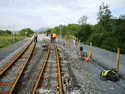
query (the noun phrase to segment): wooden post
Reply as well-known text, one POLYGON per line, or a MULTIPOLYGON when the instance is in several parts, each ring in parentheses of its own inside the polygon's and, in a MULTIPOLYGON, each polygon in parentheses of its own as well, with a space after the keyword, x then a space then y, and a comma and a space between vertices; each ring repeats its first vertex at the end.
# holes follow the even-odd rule
POLYGON ((78 49, 80 54, 80 41, 79 39, 79 44, 78 49))
POLYGON ((117 53, 117 60, 116 71, 118 75, 119 72, 119 64, 120 52, 120 48, 118 48, 117 53))
POLYGON ((92 59, 92 41, 90 44, 90 54, 91 52, 90 57, 90 62, 92 59))
POLYGON ((64 47, 65 45, 65 34, 64 36, 64 47))
POLYGON ((66 39, 66 47, 67 45, 67 37, 66 39))
POLYGON ((70 38, 68 41, 68 49, 69 47, 70 38))
POLYGON ((72 40, 72 51, 73 49, 73 38, 72 40))
POLYGON ((65 37, 65 47, 66 45, 66 35, 65 37))

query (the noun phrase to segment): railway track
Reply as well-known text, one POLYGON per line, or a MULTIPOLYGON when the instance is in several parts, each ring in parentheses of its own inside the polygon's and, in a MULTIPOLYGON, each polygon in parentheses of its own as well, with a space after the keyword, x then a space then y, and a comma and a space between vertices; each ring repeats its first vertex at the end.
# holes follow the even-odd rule
POLYGON ((37 54, 35 58, 34 56, 30 63, 28 63, 28 65, 32 65, 32 64, 31 63, 35 63, 33 67, 31 69, 30 66, 28 66, 24 72, 22 77, 21 78, 20 82, 17 87, 15 91, 14 90, 14 94, 23 94, 21 93, 26 94, 24 93, 29 94, 48 94, 46 93, 51 94, 62 94, 62 88, 60 82, 61 84, 61 77, 59 75, 60 70, 58 65, 59 65, 57 49, 56 49, 55 45, 48 42, 45 41, 47 40, 43 40, 46 42, 44 44, 43 41, 40 45, 41 47, 41 44, 45 46, 47 46, 48 50, 46 49, 39 49, 37 53, 36 51, 36 54, 39 52, 40 52, 38 56, 37 54), (35 62, 34 59, 37 59, 35 62), (41 51, 42 50, 44 51, 41 51))
POLYGON ((7 64, 3 66, 1 70, 0 71, 0 94, 20 94, 24 93, 33 94, 39 93, 38 94, 46 93, 47 92, 51 94, 63 94, 62 87, 61 76, 59 60, 58 52, 56 47, 54 44, 47 42, 48 50, 46 51, 41 52, 37 58, 40 58, 36 61, 34 62, 33 63, 32 58, 36 57, 33 55, 35 57, 30 58, 32 55, 30 54, 32 54, 36 44, 36 42, 30 42, 24 49, 11 59, 11 61, 7 62, 7 64), (34 66, 31 65, 35 64, 34 65, 34 66), (42 57, 41 55, 42 53, 42 57), (30 59, 30 62, 29 60, 30 59))
POLYGON ((19 79, 20 79, 21 75, 23 72, 26 66, 26 65, 30 58, 33 52, 34 48, 36 44, 36 42, 31 41, 27 46, 20 51, 17 55, 12 58, 14 59, 12 59, 8 62, 7 63, 7 64, 1 67, 0 72, 0 94, 12 94, 14 90, 14 88, 15 88, 17 84, 19 79))
POLYGON ((46 93, 53 94, 63 94, 62 88, 61 75, 60 68, 59 57, 57 49, 55 45, 51 43, 47 46, 49 46, 48 49, 48 53, 43 66, 39 76, 37 80, 36 84, 32 93, 35 94, 35 92, 39 94, 39 93, 41 94, 45 93, 46 94, 46 93))
POLYGON ((79 73, 78 69, 74 64, 72 58, 69 57, 66 51, 62 49, 60 45, 58 43, 51 43, 48 41, 45 40, 47 39, 42 38, 42 41, 39 41, 36 46, 35 44, 37 44, 35 42, 31 42, 20 52, 15 56, 14 57, 11 61, 7 62, 7 64, 2 67, 0 67, 0 94, 83 94, 89 90, 89 86, 87 86, 88 83, 84 81, 82 83, 83 85, 81 86, 78 84, 80 83, 81 79, 86 78, 81 76, 82 74, 79 73), (48 49, 44 50, 42 49, 41 44, 48 47, 46 48, 48 49), (58 48, 58 50, 57 51, 56 45, 58 48), (77 77, 76 75, 81 75, 77 77), (85 83, 87 84, 84 85, 84 82, 85 83), (81 88, 85 88, 84 90, 81 88))

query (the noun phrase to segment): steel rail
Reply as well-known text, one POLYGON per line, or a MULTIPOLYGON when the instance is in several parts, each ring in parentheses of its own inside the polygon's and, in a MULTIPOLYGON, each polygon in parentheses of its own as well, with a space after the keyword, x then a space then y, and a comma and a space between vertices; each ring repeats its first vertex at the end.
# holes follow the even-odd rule
POLYGON ((61 77, 60 66, 58 53, 57 49, 54 43, 53 44, 56 50, 56 54, 58 67, 58 74, 59 78, 58 76, 59 86, 59 94, 63 94, 62 89, 62 82, 61 77))
POLYGON ((21 76, 22 72, 23 72, 26 65, 28 61, 31 56, 31 54, 32 54, 36 44, 36 43, 35 41, 33 48, 32 47, 31 52, 26 60, 26 61, 22 69, 21 70, 21 71, 18 76, 15 82, 14 83, 14 84, 11 89, 9 93, 9 94, 13 94, 12 93, 15 87, 21 76))
POLYGON ((43 74, 47 61, 48 58, 50 53, 50 44, 48 44, 49 46, 48 53, 43 66, 39 76, 35 86, 33 90, 32 94, 35 94, 35 92, 39 84, 41 78, 43 74))
POLYGON ((0 74, 0 79, 2 75, 3 74, 7 71, 10 66, 12 66, 13 63, 23 54, 25 50, 29 47, 33 40, 29 43, 29 44, 22 49, 15 57, 13 61, 11 61, 11 63, 4 69, 3 70, 0 74))
MULTIPOLYGON (((58 76, 59 90, 59 94, 63 94, 62 89, 61 75, 59 62, 59 58, 57 49, 54 43, 53 44, 53 45, 56 51, 56 55, 57 61, 58 65, 57 63, 58 67, 58 76)), ((35 92, 39 84, 41 78, 45 69, 45 68, 47 61, 48 58, 50 53, 50 44, 49 46, 48 53, 43 66, 37 81, 33 91, 32 94, 35 94, 35 92)))

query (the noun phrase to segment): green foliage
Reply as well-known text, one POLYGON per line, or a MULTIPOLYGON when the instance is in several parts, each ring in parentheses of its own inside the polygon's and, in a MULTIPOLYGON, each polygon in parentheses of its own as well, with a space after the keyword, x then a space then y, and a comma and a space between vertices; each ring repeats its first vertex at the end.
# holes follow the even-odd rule
POLYGON ((47 34, 51 34, 51 30, 49 28, 47 31, 47 34))
POLYGON ((97 13, 98 17, 97 20, 99 20, 100 26, 101 31, 105 30, 108 31, 112 31, 112 29, 110 19, 112 16, 110 10, 108 8, 110 7, 108 5, 104 5, 104 3, 103 1, 100 7, 99 5, 99 12, 97 13))
POLYGON ((24 39, 25 37, 19 35, 21 34, 18 34, 14 35, 14 42, 13 41, 13 34, 7 34, 5 35, 1 35, 0 38, 0 48, 3 48, 10 45, 14 43, 15 42, 17 42, 24 39))
POLYGON ((8 30, 4 31, 5 30, 0 30, 0 34, 11 34, 11 31, 8 30))
POLYGON ((125 14, 123 15, 124 14, 120 14, 119 19, 121 19, 125 20, 125 14))
MULTIPOLYGON (((117 48, 120 48, 120 53, 125 54, 125 15, 120 15, 119 19, 116 19, 118 18, 112 16, 110 10, 108 9, 109 7, 108 5, 104 5, 103 1, 102 4, 99 8, 98 18, 96 18, 100 21, 97 24, 93 26, 88 24, 87 25, 85 24, 81 26, 80 26, 77 24, 68 24, 68 26, 65 26, 64 24, 61 34, 64 35, 69 36, 71 35, 77 37, 79 37, 77 38, 81 40, 80 41, 85 43, 89 45, 91 41, 93 45, 99 47, 112 51, 117 52, 117 48)), ((52 29, 50 29, 52 32, 58 34, 56 35, 60 35, 60 31, 59 27, 59 26, 52 29)))
POLYGON ((76 35, 81 41, 84 41, 84 43, 89 44, 91 43, 89 42, 92 42, 94 46, 100 47, 111 51, 117 52, 117 48, 120 48, 120 53, 125 54, 125 18, 124 20, 125 16, 125 15, 120 15, 119 19, 118 19, 115 17, 114 17, 111 19, 112 16, 110 10, 108 9, 108 5, 105 6, 103 2, 102 6, 100 6, 100 9, 98 15, 99 17, 98 18, 99 22, 95 26, 91 28, 92 30, 92 32, 90 36, 89 34, 87 35, 85 31, 83 30, 80 34, 80 30, 76 35), (83 31, 85 35, 90 37, 87 38, 84 36, 81 36, 79 35, 81 34, 83 35, 83 31))
POLYGON ((58 36, 60 34, 60 30, 59 27, 55 27, 55 28, 49 30, 53 33, 56 33, 58 36))
POLYGON ((120 48, 121 49, 121 53, 124 54, 125 54, 124 47, 125 49, 125 36, 124 38, 125 34, 125 27, 124 23, 125 25, 125 20, 121 19, 110 19, 110 21, 112 24, 111 29, 112 27, 112 31, 110 32, 104 29, 103 32, 99 32, 101 31, 99 27, 100 27, 99 22, 98 24, 94 26, 93 31, 91 34, 91 35, 86 42, 88 44, 90 44, 90 42, 94 43, 92 44, 99 47, 104 48, 111 51, 117 52, 117 48, 120 48))
POLYGON ((30 36, 28 35, 33 34, 33 31, 29 28, 24 28, 26 29, 22 29, 19 33, 20 33, 20 35, 26 36, 25 32, 27 32, 27 36, 30 36))
POLYGON ((91 35, 92 31, 92 26, 88 25, 82 25, 82 26, 76 34, 75 32, 75 36, 79 38, 80 40, 85 42, 86 40, 87 42, 88 37, 91 35))
POLYGON ((42 34, 43 32, 44 31, 40 31, 39 34, 42 34))
POLYGON ((97 13, 98 17, 97 20, 98 20, 102 21, 100 20, 105 21, 111 18, 112 15, 111 14, 110 10, 108 8, 110 7, 108 5, 104 5, 104 3, 103 1, 100 7, 99 5, 99 12, 97 13))
POLYGON ((11 34, 11 31, 7 30, 4 32, 7 34, 11 34))
MULTIPOLYGON (((61 33, 64 37, 64 35, 68 36, 73 35, 73 37, 75 33, 79 30, 80 26, 77 24, 68 24, 68 26, 63 25, 63 30, 62 28, 61 33)), ((60 30, 59 26, 57 27, 56 27, 52 29, 50 29, 52 33, 57 33, 55 34, 60 35, 60 30)))
POLYGON ((86 24, 88 17, 85 15, 83 16, 78 19, 78 23, 81 25, 86 24))
POLYGON ((46 32, 42 31, 40 32, 38 33, 40 34, 46 34, 46 32))

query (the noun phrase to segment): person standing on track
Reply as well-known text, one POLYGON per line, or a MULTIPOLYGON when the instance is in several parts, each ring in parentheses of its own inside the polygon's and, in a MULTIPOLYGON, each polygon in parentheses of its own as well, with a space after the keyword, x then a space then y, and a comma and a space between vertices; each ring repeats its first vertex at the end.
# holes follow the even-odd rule
POLYGON ((51 44, 53 41, 53 33, 51 33, 50 40, 51 38, 51 44))
POLYGON ((54 42, 56 38, 56 34, 55 33, 51 33, 51 38, 50 36, 51 40, 51 44, 52 43, 54 42))
POLYGON ((53 34, 53 42, 54 42, 56 38, 56 34, 54 32, 53 34))
POLYGON ((36 33, 34 33, 34 43, 36 41, 37 43, 38 34, 36 33))
POLYGON ((76 40, 74 38, 73 42, 73 46, 75 47, 73 47, 75 51, 76 40))

